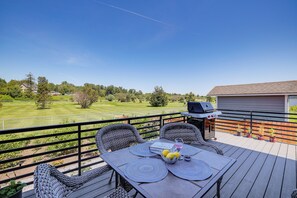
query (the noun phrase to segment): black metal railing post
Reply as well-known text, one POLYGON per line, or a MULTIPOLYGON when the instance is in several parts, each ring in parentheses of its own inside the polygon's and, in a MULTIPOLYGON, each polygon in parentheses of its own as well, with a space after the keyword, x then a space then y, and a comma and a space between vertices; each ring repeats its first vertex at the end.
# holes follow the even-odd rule
POLYGON ((81 168, 81 125, 78 125, 78 175, 80 176, 82 171, 81 168))
POLYGON ((131 124, 131 120, 129 119, 127 119, 127 124, 131 124))
POLYGON ((164 123, 163 117, 164 116, 160 115, 160 120, 159 118, 160 124, 160 129, 163 127, 164 123))
POLYGON ((252 134, 253 130, 252 132, 253 128, 253 113, 251 110, 250 115, 250 134, 252 134))

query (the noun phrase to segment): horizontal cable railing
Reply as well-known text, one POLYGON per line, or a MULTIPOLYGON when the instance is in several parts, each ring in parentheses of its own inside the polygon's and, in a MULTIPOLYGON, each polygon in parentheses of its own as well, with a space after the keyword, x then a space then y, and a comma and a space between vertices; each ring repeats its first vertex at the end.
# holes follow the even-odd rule
POLYGON ((258 111, 235 110, 225 109, 217 109, 222 112, 222 116, 221 114, 216 121, 216 131, 220 131, 227 132, 235 134, 240 132, 245 136, 249 135, 257 139, 260 135, 264 140, 270 140, 271 137, 274 137, 276 141, 291 144, 297 144, 297 113, 268 112, 258 111))
POLYGON ((49 163, 55 166, 65 173, 81 175, 85 171, 100 166, 103 162, 97 149, 95 141, 95 134, 103 127, 111 124, 120 123, 127 123, 136 127, 142 137, 147 140, 159 137, 159 131, 162 126, 170 122, 184 122, 184 119, 178 111, 177 113, 162 114, 136 117, 132 117, 108 120, 93 121, 89 122, 71 123, 56 125, 43 126, 3 130, 0 130, 0 185, 7 183, 12 179, 21 180, 29 185, 33 183, 33 176, 35 168, 38 164, 45 163, 49 163))

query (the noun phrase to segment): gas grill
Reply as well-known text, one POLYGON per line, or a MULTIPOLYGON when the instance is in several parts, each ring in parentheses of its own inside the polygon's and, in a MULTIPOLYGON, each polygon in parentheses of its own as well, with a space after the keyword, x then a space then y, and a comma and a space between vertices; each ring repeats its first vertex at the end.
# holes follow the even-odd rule
POLYGON ((194 125, 195 126, 200 130, 204 140, 207 140, 212 138, 216 139, 215 136, 215 121, 218 116, 222 114, 220 111, 215 111, 211 103, 207 102, 188 102, 188 112, 182 112, 181 114, 184 116, 188 117, 187 122, 194 125))

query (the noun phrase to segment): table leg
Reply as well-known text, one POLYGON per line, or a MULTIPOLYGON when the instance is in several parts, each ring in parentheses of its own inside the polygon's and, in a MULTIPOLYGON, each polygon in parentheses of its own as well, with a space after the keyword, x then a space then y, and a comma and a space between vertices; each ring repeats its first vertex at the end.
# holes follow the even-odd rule
POLYGON ((218 180, 217 185, 217 198, 220 198, 220 188, 222 180, 222 177, 218 180))
POLYGON ((112 172, 109 182, 110 185, 111 182, 115 171, 113 169, 112 172))

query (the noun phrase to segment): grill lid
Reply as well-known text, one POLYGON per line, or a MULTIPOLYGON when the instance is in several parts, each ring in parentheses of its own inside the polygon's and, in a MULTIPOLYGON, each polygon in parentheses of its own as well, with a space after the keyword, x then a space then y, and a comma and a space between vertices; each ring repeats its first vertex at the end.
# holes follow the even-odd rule
POLYGON ((207 113, 214 112, 214 109, 211 103, 209 102, 188 102, 188 112, 191 113, 207 113))

